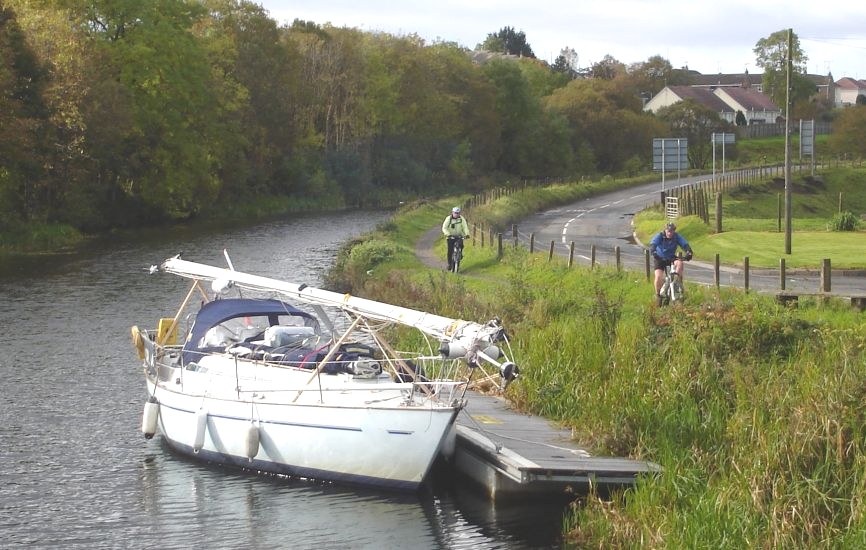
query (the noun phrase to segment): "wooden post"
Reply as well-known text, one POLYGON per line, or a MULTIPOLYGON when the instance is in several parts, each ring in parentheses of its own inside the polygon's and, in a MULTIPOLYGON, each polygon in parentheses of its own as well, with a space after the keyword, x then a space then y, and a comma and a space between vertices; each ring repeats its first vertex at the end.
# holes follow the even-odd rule
POLYGON ((780 290, 786 290, 786 262, 785 258, 780 258, 779 266, 779 286, 780 290))
POLYGON ((645 257, 645 268, 647 281, 651 281, 651 270, 650 253, 648 249, 645 249, 644 253, 645 257))
POLYGON ((821 292, 831 292, 831 259, 822 259, 821 284, 821 292))
POLYGON ((531 233, 530 236, 530 241, 529 250, 530 254, 534 253, 534 243, 535 237, 534 233, 531 233))
POLYGON ((555 242, 554 240, 551 240, 549 249, 549 253, 548 262, 551 262, 554 254, 554 250, 555 242))
POLYGON ((594 269, 596 261, 596 246, 594 243, 592 246, 591 244, 590 255, 590 263, 591 261, 590 268, 594 269))
POLYGON ((782 195, 780 192, 777 196, 777 231, 780 232, 782 231, 781 227, 782 219, 782 212, 783 208, 782 195))
POLYGON ((743 260, 744 262, 744 291, 748 293, 749 289, 749 257, 745 256, 743 260))
POLYGON ((503 245, 503 237, 502 233, 497 233, 497 239, 498 245, 497 258, 500 259, 504 256, 503 245))
POLYGON ((617 245, 614 250, 615 254, 615 258, 616 268, 617 272, 620 272, 622 269, 621 256, 621 249, 619 245, 617 245))
POLYGON ((574 241, 571 241, 570 244, 569 249, 569 253, 568 266, 570 269, 573 265, 574 259, 574 249, 575 245, 574 241))
POLYGON ((716 193, 715 201, 716 213, 716 233, 722 233, 722 193, 716 193))
POLYGON ((714 283, 716 288, 719 289, 720 287, 720 255, 716 252, 714 259, 714 283))
POLYGON ((512 224, 512 232, 513 248, 517 248, 518 244, 518 231, 517 226, 516 224, 512 224))

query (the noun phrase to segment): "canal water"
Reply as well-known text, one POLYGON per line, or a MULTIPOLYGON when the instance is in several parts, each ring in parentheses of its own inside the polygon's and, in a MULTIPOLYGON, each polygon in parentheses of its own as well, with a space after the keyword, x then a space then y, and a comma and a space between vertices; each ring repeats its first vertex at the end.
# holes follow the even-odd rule
POLYGON ((303 480, 263 476, 188 460, 170 452, 158 436, 147 442, 138 430, 146 393, 143 376, 130 337, 130 325, 151 327, 159 317, 172 316, 186 292, 188 282, 177 277, 148 274, 147 267, 178 253, 191 260, 225 266, 222 249, 228 249, 236 269, 318 286, 342 243, 375 227, 388 213, 350 212, 290 218, 249 227, 177 228, 95 243, 75 253, 0 260, 0 543, 0 547, 59 548, 219 548, 521 549, 558 547, 563 505, 555 502, 492 504, 476 489, 448 471, 438 470, 421 492, 408 494, 358 489, 303 480))

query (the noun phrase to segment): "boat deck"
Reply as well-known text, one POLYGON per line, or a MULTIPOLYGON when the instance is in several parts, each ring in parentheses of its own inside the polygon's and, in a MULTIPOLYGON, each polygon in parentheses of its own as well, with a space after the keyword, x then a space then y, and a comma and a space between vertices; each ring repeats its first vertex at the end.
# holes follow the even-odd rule
POLYGON ((551 495, 556 494, 585 493, 591 486, 603 491, 613 488, 631 485, 638 476, 659 473, 660 467, 653 463, 617 457, 590 456, 588 452, 572 442, 570 432, 562 429, 546 419, 521 413, 512 409, 504 399, 470 392, 467 406, 458 416, 454 463, 456 469, 484 487, 491 498, 537 494, 551 495))

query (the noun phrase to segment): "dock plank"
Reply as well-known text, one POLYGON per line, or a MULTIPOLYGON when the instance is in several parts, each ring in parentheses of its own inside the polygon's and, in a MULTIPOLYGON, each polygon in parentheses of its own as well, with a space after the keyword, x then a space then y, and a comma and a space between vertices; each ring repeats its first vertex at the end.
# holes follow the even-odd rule
POLYGON ((459 469, 487 488, 489 495, 494 498, 507 494, 571 492, 594 485, 622 486, 632 484, 638 475, 658 473, 661 469, 653 463, 620 457, 595 457, 573 441, 571 432, 544 418, 516 411, 503 398, 470 392, 467 405, 457 418, 456 462, 459 469))

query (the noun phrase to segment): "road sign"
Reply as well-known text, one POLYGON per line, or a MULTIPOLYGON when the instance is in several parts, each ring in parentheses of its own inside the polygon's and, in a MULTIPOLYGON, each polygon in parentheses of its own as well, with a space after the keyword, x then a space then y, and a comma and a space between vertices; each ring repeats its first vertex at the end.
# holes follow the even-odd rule
POLYGON ((711 142, 713 146, 713 181, 715 181, 716 175, 716 145, 721 144, 722 148, 722 173, 725 174, 725 145, 735 143, 735 134, 731 133, 717 133, 713 132, 711 136, 711 142))
POLYGON ((735 143, 735 134, 731 133, 712 133, 712 144, 731 144, 735 143))
POLYGON ((653 170, 662 172, 688 170, 688 142, 687 138, 653 138, 653 170))
POLYGON ((814 127, 814 120, 800 120, 800 157, 807 156, 814 156, 814 140, 815 136, 814 127))

